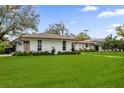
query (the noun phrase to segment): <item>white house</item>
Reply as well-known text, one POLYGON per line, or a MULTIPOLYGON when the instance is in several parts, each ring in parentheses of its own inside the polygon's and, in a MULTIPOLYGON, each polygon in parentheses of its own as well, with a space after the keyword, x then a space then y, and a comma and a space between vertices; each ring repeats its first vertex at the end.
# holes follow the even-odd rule
POLYGON ((80 40, 76 41, 73 42, 76 50, 86 50, 95 49, 95 42, 94 42, 90 40, 88 40, 78 41, 80 40))
POLYGON ((54 34, 43 33, 39 33, 37 34, 32 34, 23 36, 16 39, 16 51, 26 52, 30 52, 30 51, 34 52, 38 52, 45 51, 51 52, 51 51, 54 47, 57 54, 58 51, 64 52, 65 51, 72 51, 72 48, 76 49, 74 50, 87 49, 93 49, 94 47, 94 43, 89 41, 78 41, 76 38, 72 37, 67 37, 54 34))
POLYGON ((28 52, 30 51, 34 52, 47 51, 51 52, 52 48, 55 48, 56 52, 61 51, 71 51, 72 49, 72 44, 74 40, 75 42, 76 38, 62 36, 54 34, 42 33, 38 33, 40 34, 33 34, 20 37, 17 39, 15 40, 17 41, 16 46, 16 51, 28 52))

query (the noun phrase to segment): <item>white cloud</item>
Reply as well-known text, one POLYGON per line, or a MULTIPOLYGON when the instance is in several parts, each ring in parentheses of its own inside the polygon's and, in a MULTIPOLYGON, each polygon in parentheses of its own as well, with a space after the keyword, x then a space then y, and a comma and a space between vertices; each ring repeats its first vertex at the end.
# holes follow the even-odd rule
POLYGON ((103 17, 107 17, 115 15, 113 14, 115 13, 111 12, 105 11, 107 12, 103 12, 98 15, 98 18, 103 17))
POLYGON ((107 28, 106 32, 109 34, 112 33, 110 34, 116 33, 115 29, 116 27, 122 25, 120 24, 110 24, 107 28))
POLYGON ((110 33, 114 31, 114 29, 108 29, 108 30, 106 31, 110 33))
POLYGON ((85 7, 81 9, 81 11, 88 12, 97 11, 99 8, 95 6, 85 6, 85 7))
POLYGON ((121 24, 111 24, 107 27, 110 28, 115 28, 119 26, 121 26, 121 24))
POLYGON ((110 26, 115 28, 116 27, 121 26, 121 24, 111 24, 110 26))
POLYGON ((72 21, 68 24, 71 25, 76 23, 76 21, 72 21))
POLYGON ((99 18, 104 17, 108 17, 115 16, 124 15, 124 9, 117 9, 113 11, 105 11, 99 14, 98 17, 99 18))

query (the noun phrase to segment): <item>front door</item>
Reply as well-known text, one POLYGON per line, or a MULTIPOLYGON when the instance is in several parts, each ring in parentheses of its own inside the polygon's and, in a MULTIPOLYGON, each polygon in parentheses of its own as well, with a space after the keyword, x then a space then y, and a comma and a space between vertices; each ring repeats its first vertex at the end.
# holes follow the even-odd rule
POLYGON ((24 52, 29 52, 30 50, 30 42, 28 41, 24 41, 24 52))

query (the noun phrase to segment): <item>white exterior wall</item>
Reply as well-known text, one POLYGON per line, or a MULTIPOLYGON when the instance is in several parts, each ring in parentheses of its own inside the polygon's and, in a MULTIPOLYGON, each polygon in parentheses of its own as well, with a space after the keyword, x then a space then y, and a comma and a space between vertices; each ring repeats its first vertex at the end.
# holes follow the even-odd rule
MULTIPOLYGON (((63 51, 62 46, 63 48, 62 44, 63 46, 62 41, 66 41, 64 40, 55 40, 45 39, 43 40, 42 41, 42 49, 43 51, 47 51, 51 52, 52 47, 55 47, 55 50, 58 51, 63 51)), ((66 43, 66 51, 71 51, 72 45, 71 47, 72 42, 67 40, 66 43)))
POLYGON ((38 42, 37 44, 38 41, 34 39, 28 41, 30 41, 30 51, 35 52, 37 51, 37 46, 38 42))
POLYGON ((77 43, 78 44, 74 44, 75 48, 75 50, 79 50, 81 46, 77 43))
MULTIPOLYGON (((42 51, 47 51, 51 52, 52 47, 55 47, 56 52, 61 51, 63 51, 62 47, 63 49, 63 45, 62 41, 66 41, 66 51, 71 51, 72 47, 72 41, 70 40, 56 40, 50 39, 52 40, 48 39, 31 39, 26 41, 30 41, 30 51, 34 52, 38 52, 37 48, 38 42, 38 40, 42 40, 42 51)), ((22 42, 20 46, 17 42, 16 48, 16 51, 20 51, 24 52, 24 48, 23 41, 20 42, 22 42)))
POLYGON ((23 41, 20 41, 20 43, 16 43, 16 51, 19 51, 24 52, 23 41))
POLYGON ((85 49, 89 50, 90 49, 94 49, 95 48, 94 45, 90 44, 89 43, 87 48, 86 45, 87 44, 81 44, 77 43, 76 45, 75 43, 75 50, 80 50, 78 49, 84 50, 85 49))

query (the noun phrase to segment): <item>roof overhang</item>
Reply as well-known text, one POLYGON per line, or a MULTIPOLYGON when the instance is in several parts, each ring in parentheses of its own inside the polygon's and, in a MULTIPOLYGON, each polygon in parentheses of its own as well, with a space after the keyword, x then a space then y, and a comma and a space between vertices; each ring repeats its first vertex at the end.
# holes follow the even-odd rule
POLYGON ((47 38, 35 37, 21 37, 16 39, 24 40, 37 39, 48 39, 52 40, 50 39, 55 40, 69 40, 74 41, 78 41, 78 39, 74 38, 75 39, 71 38, 47 38))

